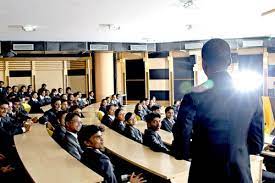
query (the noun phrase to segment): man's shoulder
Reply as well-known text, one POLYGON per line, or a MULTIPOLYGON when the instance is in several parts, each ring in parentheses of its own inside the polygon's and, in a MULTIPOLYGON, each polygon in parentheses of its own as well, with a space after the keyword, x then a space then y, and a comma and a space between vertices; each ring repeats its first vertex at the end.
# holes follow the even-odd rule
POLYGON ((214 84, 213 81, 209 80, 208 80, 203 83, 197 86, 193 87, 190 93, 191 94, 196 94, 203 93, 213 88, 214 84))

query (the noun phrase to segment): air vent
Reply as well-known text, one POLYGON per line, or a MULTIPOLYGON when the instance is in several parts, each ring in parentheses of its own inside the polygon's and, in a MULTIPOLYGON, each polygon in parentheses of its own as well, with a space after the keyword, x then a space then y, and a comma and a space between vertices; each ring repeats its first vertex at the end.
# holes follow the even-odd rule
POLYGON ((147 45, 130 45, 130 50, 133 51, 147 51, 147 45))
POLYGON ((13 44, 13 50, 19 50, 30 51, 34 50, 34 44, 13 44))
POLYGON ((244 48, 251 47, 263 47, 263 40, 244 40, 242 41, 243 45, 244 48))
POLYGON ((201 49, 203 47, 203 43, 199 42, 194 43, 196 42, 192 43, 186 43, 185 45, 185 49, 189 50, 190 49, 201 49))
POLYGON ((90 50, 97 51, 108 51, 108 45, 96 44, 90 44, 90 50))

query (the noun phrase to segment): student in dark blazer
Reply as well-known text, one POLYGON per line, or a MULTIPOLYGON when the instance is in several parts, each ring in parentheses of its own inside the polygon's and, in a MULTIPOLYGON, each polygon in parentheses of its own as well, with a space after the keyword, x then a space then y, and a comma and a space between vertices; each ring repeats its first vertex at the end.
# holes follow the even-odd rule
POLYGON ((244 91, 236 89, 230 76, 226 71, 231 62, 231 54, 229 45, 226 41, 219 39, 212 39, 203 45, 202 51, 203 68, 209 80, 197 87, 195 87, 191 93, 185 95, 181 104, 177 120, 173 128, 174 139, 173 146, 176 158, 188 160, 192 158, 189 176, 189 183, 207 182, 216 183, 231 183, 235 182, 252 183, 249 155, 261 153, 263 145, 263 115, 258 92, 250 91, 244 91), (192 148, 190 148, 192 140, 192 148))
POLYGON ((43 110, 41 108, 42 104, 41 103, 38 99, 38 95, 37 92, 32 92, 31 97, 31 98, 28 104, 32 107, 31 108, 30 113, 43 113, 43 110))
POLYGON ((52 99, 51 104, 52 108, 49 110, 45 112, 43 116, 39 118, 39 123, 42 124, 46 124, 46 122, 50 122, 53 127, 58 126, 57 115, 57 114, 61 109, 61 102, 59 98, 53 98, 53 101, 52 99))
POLYGON ((59 125, 57 126, 56 127, 53 133, 52 137, 59 145, 63 147, 63 140, 65 136, 66 132, 65 122, 65 118, 67 114, 67 111, 59 111, 57 115, 57 117, 59 125))
POLYGON ((79 160, 81 159, 81 155, 83 152, 83 151, 80 146, 78 139, 77 131, 78 132, 79 132, 82 126, 82 124, 81 119, 79 115, 75 113, 68 113, 65 118, 66 133, 65 134, 63 144, 64 149, 68 152, 74 157, 79 160))
POLYGON ((99 110, 100 111, 104 112, 104 114, 107 114, 106 108, 107 106, 107 100, 106 99, 102 99, 101 102, 99 110))
POLYGON ((21 134, 25 132, 29 131, 30 127, 31 127, 31 123, 26 123, 19 125, 17 125, 15 121, 11 117, 7 116, 8 106, 9 105, 8 101, 4 99, 0 99, 0 128, 5 131, 5 133, 12 137, 12 136, 17 134, 21 134))
POLYGON ((121 134, 124 134, 125 124, 124 122, 125 118, 125 111, 122 109, 120 108, 116 110, 115 113, 115 119, 111 124, 111 129, 112 129, 121 134))
POLYGON ((110 106, 109 104, 106 108, 107 113, 104 115, 101 121, 103 124, 109 127, 110 127, 112 122, 114 121, 115 117, 115 107, 112 103, 110 106))
POLYGON ((137 122, 136 117, 134 113, 128 112, 125 116, 125 123, 126 125, 124 131, 124 135, 129 138, 137 142, 142 143, 143 141, 143 136, 141 132, 140 133, 139 129, 135 128, 134 125, 136 125, 137 122))
POLYGON ((16 123, 23 124, 23 122, 29 120, 27 119, 31 119, 31 117, 29 117, 27 112, 22 108, 22 104, 19 98, 16 98, 12 100, 13 108, 11 117, 15 120, 16 123))
POLYGON ((0 96, 6 96, 7 90, 6 92, 6 88, 4 86, 4 81, 0 81, 0 96))
POLYGON ((161 128, 162 129, 169 132, 172 132, 172 128, 175 122, 174 119, 174 109, 170 106, 168 106, 165 110, 166 117, 163 119, 161 123, 162 123, 161 128))
MULTIPOLYGON (((104 146, 102 133, 103 129, 101 127, 93 125, 89 125, 89 126, 84 127, 80 134, 79 135, 79 140, 81 144, 84 151, 81 161, 88 167, 99 174, 104 177, 104 182, 107 183, 113 183, 122 182, 124 181, 120 179, 120 177, 115 175, 114 170, 113 164, 111 162, 108 156, 106 155, 100 150, 104 148, 104 146)), ((146 181, 140 176, 142 175, 137 175, 137 176, 133 173, 127 180, 131 183, 141 183, 146 181)))
POLYGON ((92 91, 91 90, 88 94, 88 98, 87 99, 88 105, 92 104, 96 102, 94 95, 94 92, 92 91))
POLYGON ((169 153, 169 150, 165 145, 162 140, 160 136, 157 132, 160 128, 161 126, 160 115, 157 113, 151 113, 147 115, 146 116, 147 128, 144 133, 143 140, 143 144, 149 147, 154 151, 161 152, 169 153))

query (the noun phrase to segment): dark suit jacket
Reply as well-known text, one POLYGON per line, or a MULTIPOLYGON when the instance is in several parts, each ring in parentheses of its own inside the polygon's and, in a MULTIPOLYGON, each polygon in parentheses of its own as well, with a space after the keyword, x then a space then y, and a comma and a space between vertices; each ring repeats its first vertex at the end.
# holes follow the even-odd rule
POLYGON ((82 157, 81 161, 87 166, 99 174, 104 177, 104 182, 109 183, 117 183, 117 181, 116 177, 114 173, 114 169, 109 157, 104 154, 103 153, 91 148, 85 148, 82 157))
POLYGON ((202 182, 209 182, 214 183, 218 182, 229 183, 237 182, 248 183, 252 182, 250 171, 250 165, 249 154, 257 154, 261 152, 263 145, 263 133, 262 108, 260 104, 258 94, 250 92, 241 92, 235 89, 230 76, 227 73, 223 72, 209 76, 209 80, 202 85, 193 89, 193 92, 185 95, 178 114, 178 118, 173 128, 174 140, 172 145, 177 159, 188 159, 192 156, 192 160, 189 175, 189 182, 193 183, 202 182), (192 137, 192 147, 190 150, 190 140, 192 137))
POLYGON ((93 99, 89 97, 88 96, 87 101, 89 105, 95 103, 96 101, 94 97, 93 99))
POLYGON ((30 113, 43 113, 43 110, 40 108, 42 105, 40 101, 36 101, 30 100, 28 104, 32 107, 31 108, 30 113))
POLYGON ((162 140, 160 136, 157 132, 150 129, 145 129, 144 135, 143 138, 143 144, 149 147, 154 151, 161 152, 169 152, 168 148, 165 145, 162 140))
POLYGON ((0 90, 0 95, 2 96, 6 96, 6 92, 7 92, 5 87, 1 87, 0 90))
POLYGON ((105 113, 103 114, 107 114, 106 107, 100 106, 99 111, 101 111, 105 113))
POLYGON ((52 109, 51 109, 47 111, 46 111, 43 116, 39 118, 39 123, 44 124, 48 121, 55 127, 57 127, 59 124, 57 118, 57 113, 59 112, 52 109))
POLYGON ((124 131, 124 135, 129 138, 137 142, 142 143, 143 141, 143 136, 141 132, 139 131, 140 130, 132 126, 130 126, 126 124, 124 131))
POLYGON ((164 118, 161 123, 162 123, 161 128, 162 129, 169 132, 172 132, 172 128, 174 124, 175 123, 170 122, 167 118, 164 118))
POLYGON ((24 125, 19 125, 16 123, 15 123, 14 119, 8 116, 4 117, 3 119, 3 116, 0 120, 0 128, 2 128, 6 133, 7 134, 11 136, 18 134, 22 134, 23 133, 22 126, 24 125))
POLYGON ((123 122, 120 121, 116 119, 111 123, 111 129, 112 129, 121 134, 125 133, 124 132, 125 126, 123 123, 123 122))
POLYGON ((28 116, 28 114, 24 109, 20 108, 19 111, 15 112, 14 116, 11 117, 14 119, 15 123, 24 124, 22 123, 28 119, 30 119, 32 118, 28 116))
POLYGON ((67 131, 65 134, 64 141, 63 140, 63 145, 64 149, 68 152, 74 157, 79 160, 81 159, 81 155, 83 152, 83 150, 82 150, 78 141, 79 140, 75 138, 72 134, 67 131))
POLYGON ((53 133, 52 137, 59 145, 63 147, 63 140, 65 136, 66 132, 66 131, 65 127, 59 125, 59 126, 56 127, 53 133))
POLYGON ((105 125, 109 127, 111 127, 111 124, 113 121, 109 116, 108 114, 105 114, 102 119, 101 122, 105 125))

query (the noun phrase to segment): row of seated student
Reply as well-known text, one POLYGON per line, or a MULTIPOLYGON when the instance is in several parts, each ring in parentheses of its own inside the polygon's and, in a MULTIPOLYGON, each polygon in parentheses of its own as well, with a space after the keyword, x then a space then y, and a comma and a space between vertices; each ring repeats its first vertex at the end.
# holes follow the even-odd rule
POLYGON ((27 117, 25 113, 20 110, 20 100, 13 100, 13 102, 10 102, 4 97, 0 99, 0 178, 1 182, 15 182, 19 180, 22 182, 28 182, 28 181, 24 173, 24 169, 17 154, 14 146, 13 137, 15 135, 25 133, 29 131, 31 127, 32 121, 29 117, 27 117))

